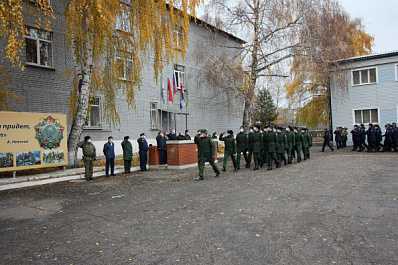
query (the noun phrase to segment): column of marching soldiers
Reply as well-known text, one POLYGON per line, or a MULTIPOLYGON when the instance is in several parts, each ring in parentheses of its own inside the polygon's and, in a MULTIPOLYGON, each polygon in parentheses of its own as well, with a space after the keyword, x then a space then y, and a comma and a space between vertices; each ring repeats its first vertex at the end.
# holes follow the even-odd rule
MULTIPOLYGON (((246 163, 245 168, 251 168, 251 162, 253 156, 254 165, 253 169, 258 170, 267 164, 267 170, 272 170, 274 162, 277 169, 280 168, 283 161, 283 165, 292 164, 293 159, 297 158, 297 162, 301 162, 303 157, 304 161, 310 158, 310 148, 312 145, 312 137, 305 126, 301 128, 289 126, 285 128, 268 125, 263 128, 258 125, 249 128, 249 133, 245 133, 245 128, 241 125, 240 130, 235 139, 232 129, 220 134, 219 141, 224 141, 225 149, 223 167, 222 171, 226 172, 227 160, 231 157, 235 172, 240 169, 241 156, 243 155, 246 163)), ((193 180, 204 180, 203 174, 205 162, 209 162, 216 174, 216 177, 220 176, 220 172, 215 162, 215 148, 214 137, 208 136, 206 128, 198 131, 194 139, 198 147, 198 158, 199 176, 193 180)))

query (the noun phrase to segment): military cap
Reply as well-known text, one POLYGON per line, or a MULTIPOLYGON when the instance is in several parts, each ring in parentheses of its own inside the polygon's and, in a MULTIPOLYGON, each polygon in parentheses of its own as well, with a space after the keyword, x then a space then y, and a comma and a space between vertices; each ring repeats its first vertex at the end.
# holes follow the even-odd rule
POLYGON ((261 126, 257 124, 257 125, 254 126, 259 129, 260 129, 261 126))
POLYGON ((296 127, 293 128, 297 130, 298 130, 300 129, 296 126, 296 127))
POLYGON ((269 128, 273 129, 275 127, 271 124, 270 123, 269 128))
POLYGON ((269 125, 265 125, 264 128, 269 128, 269 125))
POLYGON ((189 130, 185 130, 185 133, 189 132, 189 130))
POLYGON ((245 129, 245 128, 242 124, 242 126, 239 127, 245 129))
POLYGON ((361 122, 360 126, 364 126, 363 122, 362 124, 361 122))
POLYGON ((292 126, 289 125, 288 128, 291 130, 293 130, 292 126))
POLYGON ((129 139, 129 136, 125 136, 124 138, 125 140, 129 139))
POLYGON ((84 141, 88 141, 86 140, 91 139, 91 137, 89 136, 85 136, 84 139, 84 141))
POLYGON ((354 127, 358 127, 358 125, 354 125, 354 127))
POLYGON ((373 126, 373 124, 371 123, 369 123, 369 126, 373 126))
POLYGON ((227 130, 228 135, 229 134, 233 134, 233 130, 227 130))
POLYGON ((141 133, 140 136, 146 135, 145 134, 145 133, 141 133))
POLYGON ((206 133, 207 134, 208 133, 206 129, 201 129, 200 132, 202 133, 206 133))
POLYGON ((329 130, 326 128, 324 128, 324 130, 329 130))

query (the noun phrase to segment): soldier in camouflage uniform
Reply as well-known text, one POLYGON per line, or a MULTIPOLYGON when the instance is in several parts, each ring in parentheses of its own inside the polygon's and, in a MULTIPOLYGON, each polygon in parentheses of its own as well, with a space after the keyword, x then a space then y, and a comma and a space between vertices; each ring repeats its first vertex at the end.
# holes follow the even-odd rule
POLYGON ((240 128, 240 132, 236 135, 237 147, 237 167, 238 171, 240 168, 240 164, 241 154, 243 153, 246 164, 246 166, 248 165, 248 161, 247 152, 249 141, 249 135, 244 133, 244 128, 242 125, 240 128))
POLYGON ((235 158, 236 157, 237 149, 237 144, 235 139, 233 135, 233 131, 228 129, 227 134, 228 135, 224 137, 225 133, 226 132, 221 133, 220 137, 219 138, 220 141, 224 141, 225 145, 224 159, 222 171, 226 172, 226 167, 229 156, 231 156, 232 161, 234 166, 234 172, 238 171, 237 166, 237 162, 235 158))
POLYGON ((216 177, 219 177, 220 173, 219 169, 215 163, 215 149, 216 147, 213 139, 207 135, 207 131, 206 129, 202 129, 195 137, 194 141, 196 145, 197 143, 198 159, 199 175, 196 179, 195 177, 194 180, 199 181, 204 179, 203 174, 204 172, 205 162, 209 162, 213 169, 216 174, 216 177))
POLYGON ((295 135, 295 139, 296 149, 295 149, 297 153, 297 162, 301 162, 302 161, 301 157, 301 153, 303 146, 302 147, 303 141, 303 136, 300 131, 298 127, 295 127, 294 131, 295 135))
POLYGON ((288 164, 292 164, 292 151, 295 145, 295 136, 293 132, 291 131, 293 130, 291 126, 288 126, 286 129, 286 134, 285 132, 287 139, 287 143, 286 150, 288 158, 288 164))
POLYGON ((92 180, 94 180, 92 176, 93 176, 93 163, 96 159, 96 150, 95 146, 91 143, 91 138, 90 136, 86 136, 82 142, 78 143, 77 147, 82 148, 83 154, 83 159, 85 166, 85 177, 87 181, 92 180))
POLYGON ((268 127, 270 126, 266 125, 264 128, 263 141, 263 153, 262 151, 263 157, 262 155, 263 160, 263 164, 266 163, 268 164, 268 145, 266 137, 267 131, 268 133, 268 127))
POLYGON ((249 138, 248 155, 248 162, 246 168, 250 168, 251 164, 251 163, 253 152, 254 145, 253 144, 253 139, 252 137, 254 132, 254 128, 252 127, 250 127, 249 130, 248 138, 249 138))
POLYGON ((274 126, 270 125, 266 134, 266 138, 268 149, 268 166, 267 170, 272 170, 272 166, 273 160, 275 162, 277 167, 280 167, 280 163, 277 158, 276 151, 278 146, 276 133, 273 131, 273 127, 274 126))
POLYGON ((305 161, 308 157, 309 159, 309 149, 312 144, 311 138, 308 133, 308 129, 306 128, 302 128, 303 138, 303 149, 304 159, 305 161))
POLYGON ((282 132, 283 128, 282 127, 278 127, 277 130, 277 150, 276 148, 277 154, 277 158, 279 162, 284 161, 284 165, 288 164, 287 163, 285 155, 285 149, 287 145, 287 138, 285 134, 282 132))
POLYGON ((261 157, 262 146, 263 146, 262 136, 260 133, 260 126, 258 125, 256 125, 254 130, 255 130, 253 134, 252 133, 253 150, 255 166, 254 170, 258 170, 259 168, 259 164, 262 158, 261 157))

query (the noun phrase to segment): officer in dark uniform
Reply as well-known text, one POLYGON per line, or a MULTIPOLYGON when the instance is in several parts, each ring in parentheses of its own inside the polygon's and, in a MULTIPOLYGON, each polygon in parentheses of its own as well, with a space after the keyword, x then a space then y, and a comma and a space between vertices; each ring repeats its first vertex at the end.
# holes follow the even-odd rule
POLYGON ((189 134, 189 130, 185 130, 185 140, 191 140, 191 136, 189 134))
POLYGON ((361 150, 360 140, 359 131, 358 125, 354 125, 354 127, 352 131, 351 131, 353 142, 353 149, 350 151, 357 151, 357 149, 361 150))
POLYGON ((368 130, 366 130, 367 139, 368 143, 368 151, 366 152, 373 152, 377 149, 376 144, 376 131, 372 123, 370 123, 369 126, 368 130))
POLYGON ((286 129, 286 133, 285 133, 287 141, 286 150, 288 158, 288 164, 292 164, 292 153, 294 152, 293 149, 295 145, 295 136, 293 132, 293 128, 290 126, 289 125, 286 129))
POLYGON ((388 151, 392 151, 391 150, 392 147, 395 152, 397 151, 397 146, 393 143, 392 138, 393 133, 391 128, 390 125, 391 124, 386 124, 385 127, 385 134, 381 136, 385 138, 383 151, 382 149, 382 152, 388 151))
MULTIPOLYGON (((336 144, 337 148, 338 149, 342 148, 342 143, 341 128, 339 127, 337 127, 335 131, 334 130, 336 144)), ((330 145, 330 140, 329 143, 330 145)))
POLYGON ((209 162, 213 169, 216 174, 215 178, 216 177, 219 177, 220 173, 219 169, 215 163, 215 148, 214 140, 207 136, 207 129, 203 129, 195 136, 194 140, 197 145, 198 155, 198 159, 199 175, 196 179, 195 177, 194 180, 199 181, 204 179, 203 174, 204 172, 205 162, 209 162))
POLYGON ((139 147, 140 166, 141 171, 147 171, 147 161, 148 147, 148 143, 146 140, 146 138, 145 133, 141 133, 139 138, 137 140, 139 147))
POLYGON ((361 149, 357 151, 360 152, 362 152, 364 149, 365 146, 368 150, 368 147, 365 142, 366 138, 366 131, 364 125, 365 124, 360 124, 359 133, 360 148, 361 149))
POLYGON ((131 165, 133 154, 133 148, 131 143, 129 139, 129 136, 125 136, 124 139, 121 144, 122 145, 123 153, 123 157, 124 163, 125 173, 131 173, 131 165))
POLYGON ((374 127, 375 127, 376 135, 376 151, 380 151, 380 148, 385 146, 381 143, 382 139, 382 132, 378 124, 375 124, 374 127))
POLYGON ((272 170, 272 166, 273 160, 276 164, 276 167, 279 168, 280 166, 280 162, 278 161, 276 152, 278 147, 277 138, 276 134, 273 129, 274 127, 271 125, 270 125, 266 134, 266 139, 268 147, 268 166, 267 170, 272 170))
POLYGON ((177 140, 177 136, 175 132, 175 129, 171 129, 171 131, 168 135, 168 138, 171 140, 177 140))
POLYGON ((167 164, 167 156, 166 158, 167 152, 166 154, 167 150, 166 140, 162 133, 162 131, 159 131, 157 138, 156 136, 157 145, 159 153, 160 166, 161 165, 167 164))
POLYGON ((246 164, 247 167, 248 161, 247 152, 249 141, 249 137, 248 135, 244 133, 244 126, 241 126, 240 128, 240 132, 236 135, 237 147, 237 167, 238 171, 240 168, 240 164, 241 154, 243 153, 246 164))
POLYGON ((280 162, 284 161, 284 165, 288 164, 287 163, 285 155, 285 149, 287 145, 287 138, 285 134, 282 132, 283 128, 279 126, 277 129, 276 136, 277 134, 277 149, 276 147, 277 154, 277 158, 280 162))
POLYGON ((92 176, 93 176, 93 163, 96 159, 96 150, 95 146, 91 143, 91 137, 89 136, 85 136, 84 141, 80 142, 77 146, 82 149, 83 153, 83 159, 85 167, 85 178, 87 181, 92 180, 94 180, 92 176))
POLYGON ((219 138, 220 141, 224 141, 225 145, 224 159, 222 171, 226 172, 226 167, 229 156, 231 157, 234 167, 234 172, 238 171, 237 166, 237 162, 235 158, 236 157, 237 149, 236 141, 233 135, 233 131, 228 129, 227 134, 228 135, 224 137, 225 133, 226 132, 221 133, 220 137, 219 138))
POLYGON ((324 140, 322 150, 321 152, 324 152, 325 146, 327 146, 332 150, 330 151, 334 151, 333 147, 330 144, 330 134, 327 128, 325 128, 324 131, 324 137, 323 135, 324 140))
POLYGON ((392 132, 392 141, 395 146, 398 146, 398 128, 396 127, 396 123, 392 123, 392 128, 391 126, 392 132))

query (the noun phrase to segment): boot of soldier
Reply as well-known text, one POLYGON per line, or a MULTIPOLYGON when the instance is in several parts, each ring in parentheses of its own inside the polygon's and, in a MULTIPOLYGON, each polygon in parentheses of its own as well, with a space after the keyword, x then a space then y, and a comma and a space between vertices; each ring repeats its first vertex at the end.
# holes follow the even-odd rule
POLYGON ((292 157, 288 157, 288 164, 292 164, 292 157))
POLYGON ((272 170, 272 163, 269 163, 268 166, 267 170, 272 170))
POLYGON ((301 157, 298 157, 297 160, 297 162, 301 162, 302 161, 301 157))
POLYGON ((364 149, 362 146, 357 152, 362 152, 364 149))
POLYGON ((247 163, 246 168, 250 168, 251 167, 251 163, 247 163))
POLYGON ((241 169, 240 168, 240 164, 238 165, 237 166, 237 170, 241 169))
POLYGON ((310 153, 308 153, 307 158, 310 159, 310 153))
POLYGON ((280 162, 276 162, 276 168, 280 168, 281 167, 281 163, 280 162))
POLYGON ((351 151, 357 151, 354 147, 351 151))
POLYGON ((235 168, 233 172, 237 172, 238 170, 238 168, 235 168))
POLYGON ((258 164, 255 164, 255 166, 253 170, 258 170, 259 169, 258 164))
POLYGON ((285 167, 287 165, 287 161, 286 158, 283 158, 284 163, 285 167))
POLYGON ((304 160, 307 160, 307 157, 305 153, 304 156, 304 160))
POLYGON ((261 159, 260 164, 261 169, 262 168, 264 164, 264 163, 261 159))
POLYGON ((226 172, 226 168, 224 166, 222 170, 224 172, 226 172))
POLYGON ((203 176, 199 176, 195 178, 192 180, 199 181, 204 180, 204 177, 203 176))

